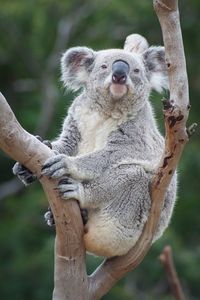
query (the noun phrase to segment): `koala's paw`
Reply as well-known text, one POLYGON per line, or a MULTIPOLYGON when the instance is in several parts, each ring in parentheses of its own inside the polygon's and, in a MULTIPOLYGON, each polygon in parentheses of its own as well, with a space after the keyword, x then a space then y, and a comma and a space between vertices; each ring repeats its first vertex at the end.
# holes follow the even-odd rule
POLYGON ((18 162, 13 166, 13 174, 17 176, 25 185, 28 185, 35 181, 36 181, 37 177, 36 175, 35 175, 29 170, 18 162))
POLYGON ((53 214, 50 207, 49 209, 48 207, 48 211, 44 214, 44 218, 47 224, 47 225, 51 227, 55 225, 53 214))
MULTIPOLYGON (((44 214, 45 223, 46 222, 48 226, 52 227, 56 225, 55 224, 53 214, 50 207, 49 209, 48 207, 48 211, 44 214)), ((87 223, 88 219, 88 213, 87 209, 80 209, 83 223, 85 225, 87 223)))
POLYGON ((59 154, 47 159, 47 160, 44 164, 41 170, 42 175, 48 176, 54 178, 59 178, 68 173, 67 162, 67 156, 63 154, 59 154))
POLYGON ((52 149, 52 145, 50 141, 48 140, 43 140, 43 138, 38 135, 35 135, 36 138, 41 142, 51 149, 52 149))
MULTIPOLYGON (((37 180, 37 176, 35 175, 28 169, 24 166, 22 165, 18 162, 16 162, 12 170, 13 170, 13 174, 17 176, 25 185, 28 185, 32 183, 37 180)), ((50 148, 52 149, 52 145, 50 141, 46 140, 44 140, 38 135, 34 136, 40 141, 50 148)))
POLYGON ((60 196, 64 199, 68 199, 72 198, 77 200, 80 201, 80 197, 81 183, 80 183, 77 181, 68 177, 65 177, 61 179, 58 184, 58 188, 60 196))

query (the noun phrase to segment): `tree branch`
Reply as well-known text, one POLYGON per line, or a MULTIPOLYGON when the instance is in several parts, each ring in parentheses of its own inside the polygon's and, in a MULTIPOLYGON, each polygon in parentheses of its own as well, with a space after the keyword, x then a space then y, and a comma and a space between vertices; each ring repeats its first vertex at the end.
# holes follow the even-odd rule
POLYGON ((36 173, 43 187, 54 215, 56 227, 55 260, 55 276, 54 274, 55 285, 53 295, 53 300, 59 300, 80 299, 80 295, 83 295, 81 299, 88 300, 87 290, 88 291, 86 270, 85 265, 85 251, 83 241, 83 226, 79 208, 75 201, 62 201, 59 196, 56 190, 56 181, 42 176, 40 171, 41 167, 45 160, 55 153, 42 143, 35 137, 30 134, 23 129, 18 122, 2 94, 0 94, 0 148, 12 158, 25 166, 33 172, 36 173))
POLYGON ((166 132, 165 141, 165 147, 162 158, 157 169, 156 174, 153 179, 151 187, 151 196, 152 204, 148 220, 140 238, 134 247, 125 256, 117 257, 105 260, 101 266, 90 276, 90 300, 99 299, 121 278, 128 272, 137 267, 148 251, 151 246, 153 237, 159 221, 161 211, 163 206, 165 194, 180 158, 184 147, 188 140, 188 136, 186 130, 186 121, 188 117, 189 103, 187 73, 180 24, 179 17, 178 0, 168 0, 158 1, 154 0, 154 8, 158 16, 162 29, 166 55, 166 61, 168 70, 170 89, 170 99, 165 103, 164 110, 165 128, 166 132))
POLYGON ((171 247, 170 246, 166 246, 163 250, 159 257, 159 259, 163 265, 166 273, 171 290, 176 300, 185 300, 185 297, 179 280, 174 263, 172 253, 171 247))

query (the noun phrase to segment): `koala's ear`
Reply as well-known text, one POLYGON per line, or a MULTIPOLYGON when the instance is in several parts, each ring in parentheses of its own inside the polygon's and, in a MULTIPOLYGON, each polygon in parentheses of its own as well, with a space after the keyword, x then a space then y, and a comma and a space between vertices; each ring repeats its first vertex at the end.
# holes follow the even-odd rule
POLYGON ((62 74, 61 79, 64 83, 64 85, 68 88, 77 91, 80 87, 84 86, 88 78, 89 74, 92 69, 92 66, 96 55, 94 51, 93 50, 86 47, 73 47, 75 48, 71 48, 64 53, 61 60, 61 70, 62 74))
POLYGON ((165 56, 165 52, 164 47, 159 46, 157 47, 153 46, 149 48, 142 54, 145 65, 147 71, 147 75, 153 89, 154 89, 159 92, 162 92, 163 89, 168 89, 168 77, 166 65, 165 56))
POLYGON ((147 40, 142 36, 138 34, 132 34, 128 36, 127 35, 124 46, 124 50, 128 51, 132 53, 143 53, 149 46, 147 40))

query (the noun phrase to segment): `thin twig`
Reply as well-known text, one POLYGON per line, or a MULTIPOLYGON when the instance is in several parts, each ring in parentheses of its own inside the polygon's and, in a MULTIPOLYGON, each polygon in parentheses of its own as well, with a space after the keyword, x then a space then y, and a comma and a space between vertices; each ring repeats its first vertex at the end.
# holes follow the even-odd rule
POLYGON ((176 300, 185 300, 185 298, 181 284, 177 274, 172 254, 172 250, 170 246, 166 246, 163 250, 159 257, 160 262, 161 262, 164 267, 168 280, 170 288, 176 300))

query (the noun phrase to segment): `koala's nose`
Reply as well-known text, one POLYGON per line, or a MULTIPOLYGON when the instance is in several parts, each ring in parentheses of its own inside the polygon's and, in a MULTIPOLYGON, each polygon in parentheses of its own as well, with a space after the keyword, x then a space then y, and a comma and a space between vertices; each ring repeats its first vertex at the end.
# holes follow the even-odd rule
POLYGON ((122 60, 118 60, 114 62, 112 66, 112 82, 115 83, 120 84, 124 84, 126 82, 128 73, 129 71, 129 64, 122 60))

